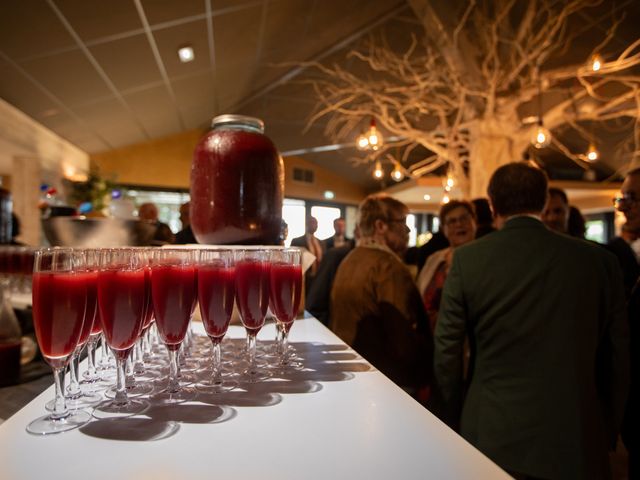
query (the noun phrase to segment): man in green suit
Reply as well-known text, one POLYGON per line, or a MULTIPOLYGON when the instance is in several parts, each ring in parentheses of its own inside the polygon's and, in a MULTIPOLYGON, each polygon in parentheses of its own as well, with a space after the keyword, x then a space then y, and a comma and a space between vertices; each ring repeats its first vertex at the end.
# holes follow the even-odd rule
POLYGON ((459 422, 461 434, 482 452, 517 478, 562 479, 605 479, 610 477, 607 450, 615 438, 621 421, 628 383, 628 342, 624 292, 620 270, 615 257, 596 245, 550 231, 539 220, 547 196, 547 180, 544 172, 525 163, 511 163, 499 168, 491 178, 488 193, 500 230, 456 250, 444 288, 435 334, 435 371, 444 417, 451 426, 459 422), (462 379, 463 345, 468 334, 472 357, 465 386, 462 379))

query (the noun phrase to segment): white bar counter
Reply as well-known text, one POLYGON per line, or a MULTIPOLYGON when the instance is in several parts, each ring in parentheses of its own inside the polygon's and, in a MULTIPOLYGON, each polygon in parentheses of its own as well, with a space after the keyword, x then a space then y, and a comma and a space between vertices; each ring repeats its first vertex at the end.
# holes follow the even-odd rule
MULTIPOLYGON (((228 478, 233 479, 392 479, 509 479, 508 475, 370 365, 315 319, 307 318, 295 322, 289 340, 303 352, 309 370, 296 372, 286 377, 257 384, 248 391, 239 390, 219 395, 219 401, 210 395, 198 402, 168 407, 153 407, 141 416, 114 420, 95 420, 79 430, 43 437, 33 436, 24 430, 29 422, 45 413, 44 404, 54 396, 52 386, 0 426, 0 479, 39 480, 66 479, 151 479, 155 480, 228 478)), ((274 328, 271 323, 260 332, 259 339, 273 340, 274 328)), ((242 327, 231 326, 228 337, 244 336, 242 327)))

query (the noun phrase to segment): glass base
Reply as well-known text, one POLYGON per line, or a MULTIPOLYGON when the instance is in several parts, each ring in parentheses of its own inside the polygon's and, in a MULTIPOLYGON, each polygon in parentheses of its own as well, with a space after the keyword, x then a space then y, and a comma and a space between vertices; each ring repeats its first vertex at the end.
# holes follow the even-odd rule
MULTIPOLYGON (((126 390, 127 396, 132 397, 138 397, 146 395, 150 395, 154 390, 154 386, 149 382, 144 382, 136 381, 135 383, 125 386, 126 390)), ((106 398, 113 399, 116 395, 116 387, 112 387, 107 389, 104 394, 106 398)))
MULTIPOLYGON (((72 396, 65 396, 65 403, 68 409, 73 411, 78 410, 89 407, 92 407, 101 402, 103 399, 102 395, 98 394, 88 393, 81 393, 80 395, 72 396)), ((45 409, 50 412, 53 412, 55 407, 55 400, 51 400, 45 404, 45 409)))
POLYGON ((271 372, 262 368, 250 368, 248 367, 239 375, 238 380, 241 383, 256 383, 267 379, 273 376, 271 372))
POLYGON ((213 378, 206 379, 196 384, 196 389, 200 392, 210 394, 224 393, 233 390, 238 387, 238 383, 235 379, 222 378, 215 381, 213 378))
POLYGON ((193 388, 180 386, 178 389, 169 389, 168 384, 164 389, 150 397, 153 401, 163 405, 168 405, 184 403, 194 400, 197 396, 197 392, 193 388))
POLYGON ((92 413, 93 417, 100 419, 135 416, 142 413, 149 408, 149 404, 146 400, 138 399, 129 399, 125 402, 117 402, 113 400, 106 401, 95 407, 92 413))
POLYGON ((26 432, 36 435, 45 435, 61 433, 78 428, 86 424, 91 420, 91 416, 88 412, 81 410, 77 410, 75 411, 70 411, 68 415, 60 419, 53 419, 50 415, 46 415, 31 422, 26 428, 26 432))

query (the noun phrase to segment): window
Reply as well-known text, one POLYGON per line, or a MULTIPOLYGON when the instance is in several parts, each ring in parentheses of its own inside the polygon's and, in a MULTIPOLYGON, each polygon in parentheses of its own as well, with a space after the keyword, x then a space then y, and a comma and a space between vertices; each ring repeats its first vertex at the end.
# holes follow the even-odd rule
POLYGON ((189 192, 156 191, 146 190, 139 190, 132 188, 123 192, 123 198, 132 201, 136 209, 144 203, 151 202, 157 206, 159 215, 159 220, 164 223, 168 224, 172 231, 175 233, 181 230, 182 226, 179 217, 179 207, 190 200, 189 192))
POLYGON ((306 216, 305 209, 305 201, 289 199, 285 198, 283 204, 282 217, 288 226, 288 234, 284 244, 289 247, 292 239, 301 236, 305 234, 305 220, 306 216))
POLYGON ((318 223, 318 229, 315 234, 316 237, 320 239, 325 239, 334 235, 333 221, 341 216, 341 208, 321 206, 316 205, 311 208, 311 215, 317 219, 318 223))

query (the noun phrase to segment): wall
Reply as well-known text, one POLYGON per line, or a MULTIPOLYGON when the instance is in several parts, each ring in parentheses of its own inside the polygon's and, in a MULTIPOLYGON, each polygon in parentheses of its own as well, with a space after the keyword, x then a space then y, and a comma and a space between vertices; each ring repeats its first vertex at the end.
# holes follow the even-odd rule
MULTIPOLYGON (((116 175, 116 183, 173 188, 189 188, 189 179, 192 155, 198 141, 204 132, 200 130, 193 130, 144 143, 97 154, 91 155, 91 162, 99 168, 102 176, 116 175)), ((285 197, 326 201, 323 196, 324 190, 332 190, 335 194, 334 202, 357 204, 364 198, 366 192, 338 175, 309 162, 297 157, 284 158, 285 170, 285 197), (314 170, 315 181, 312 185, 299 183, 292 180, 292 173, 294 166, 314 170)))
POLYGON ((10 182, 15 212, 22 222, 22 233, 19 240, 31 245, 38 245, 41 241, 40 213, 37 207, 37 202, 39 195, 38 188, 41 180, 53 185, 60 189, 64 170, 82 173, 87 173, 89 166, 89 155, 52 132, 16 108, 0 99, 0 175, 10 177, 10 182))

